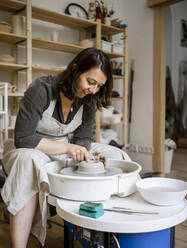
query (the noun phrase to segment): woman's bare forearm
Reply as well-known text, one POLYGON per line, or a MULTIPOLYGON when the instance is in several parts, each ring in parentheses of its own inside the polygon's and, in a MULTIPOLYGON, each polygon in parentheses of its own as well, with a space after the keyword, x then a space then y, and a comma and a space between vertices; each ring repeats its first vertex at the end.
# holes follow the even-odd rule
POLYGON ((67 147, 68 143, 56 141, 44 138, 42 138, 39 143, 35 148, 36 149, 41 151, 48 155, 57 155, 66 154, 67 152, 67 147))
POLYGON ((73 159, 78 161, 82 161, 84 160, 89 161, 90 154, 89 153, 85 147, 79 145, 67 143, 65 142, 55 141, 44 138, 42 138, 39 143, 35 148, 35 149, 39 150, 44 153, 48 155, 59 155, 66 154, 70 155, 73 159))

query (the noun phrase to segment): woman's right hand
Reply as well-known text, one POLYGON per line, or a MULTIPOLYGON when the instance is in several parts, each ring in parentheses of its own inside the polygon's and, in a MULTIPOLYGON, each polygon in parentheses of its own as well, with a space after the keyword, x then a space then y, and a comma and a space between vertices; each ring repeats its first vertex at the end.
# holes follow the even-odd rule
POLYGON ((79 162, 86 160, 84 161, 88 162, 89 160, 90 154, 86 148, 82 146, 79 145, 66 143, 66 151, 65 153, 69 155, 75 160, 79 162))
POLYGON ((79 162, 84 160, 87 162, 89 161, 90 157, 90 155, 88 151, 85 147, 79 145, 62 142, 51 140, 44 138, 42 138, 39 143, 35 148, 43 152, 48 155, 56 155, 67 154, 73 158, 74 160, 79 161, 79 162))

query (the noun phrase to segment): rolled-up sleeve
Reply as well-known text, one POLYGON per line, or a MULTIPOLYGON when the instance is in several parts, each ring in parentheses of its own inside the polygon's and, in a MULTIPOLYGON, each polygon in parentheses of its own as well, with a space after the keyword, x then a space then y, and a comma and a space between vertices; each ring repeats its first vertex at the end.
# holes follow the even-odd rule
POLYGON ((75 131, 73 137, 73 143, 79 145, 86 147, 89 151, 90 150, 91 142, 93 142, 94 129, 95 115, 96 111, 96 107, 92 106, 85 105, 84 108, 83 112, 82 123, 75 131))
POLYGON ((48 106, 50 101, 50 87, 48 87, 48 83, 49 79, 48 77, 41 77, 33 82, 26 92, 19 104, 19 111, 17 117, 15 129, 15 147, 18 148, 34 148, 37 146, 41 139, 41 137, 37 136, 36 133, 36 129, 39 121, 42 117, 42 114, 48 106))

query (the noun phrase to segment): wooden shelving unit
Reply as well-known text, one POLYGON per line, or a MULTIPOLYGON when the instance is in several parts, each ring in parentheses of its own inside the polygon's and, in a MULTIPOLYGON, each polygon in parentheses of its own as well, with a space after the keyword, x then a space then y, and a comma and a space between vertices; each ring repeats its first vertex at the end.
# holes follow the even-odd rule
POLYGON ((113 79, 125 79, 125 76, 123 75, 113 75, 113 79))
POLYGON ((104 127, 117 126, 119 126, 124 125, 124 121, 123 123, 122 121, 117 123, 103 124, 101 122, 101 126, 104 127))
POLYGON ((112 101, 124 101, 126 99, 123 97, 112 97, 112 101))
POLYGON ((18 93, 8 93, 8 96, 11 97, 23 97, 24 95, 24 93, 20 93, 16 92, 18 93))
MULTIPOLYGON (((112 125, 115 126, 123 126, 123 144, 127 143, 127 127, 128 115, 127 111, 128 87, 128 76, 127 39, 128 39, 127 28, 121 29, 115 27, 100 23, 100 21, 92 21, 74 17, 47 9, 31 5, 31 0, 27 0, 27 3, 16 0, 0 0, 0 9, 15 14, 19 14, 26 17, 26 35, 18 35, 11 33, 0 32, 0 42, 6 42, 12 44, 14 48, 14 52, 17 58, 16 46, 21 45, 26 47, 26 65, 4 63, 0 62, 0 70, 9 70, 14 72, 14 82, 17 86, 18 83, 16 75, 19 70, 25 70, 27 74, 27 87, 32 81, 32 72, 52 73, 53 74, 63 71, 65 69, 59 68, 48 68, 44 66, 32 64, 32 48, 44 49, 61 52, 76 54, 83 50, 84 48, 78 45, 56 42, 32 37, 32 19, 35 19, 68 27, 79 30, 80 32, 80 41, 86 37, 86 32, 93 32, 96 36, 96 46, 99 50, 101 47, 101 36, 105 35, 110 38, 114 35, 124 33, 124 50, 122 54, 110 52, 106 52, 110 59, 122 58, 123 62, 123 75, 113 75, 113 79, 116 80, 120 79, 123 83, 123 90, 122 97, 112 98, 112 101, 123 101, 123 121, 112 125)), ((99 142, 100 138, 100 115, 99 111, 96 115, 96 141, 99 142)), ((17 93, 9 93, 9 97, 19 98, 23 96, 23 93, 15 92, 17 93)))
POLYGON ((42 21, 54 23, 56 24, 65 26, 77 29, 84 29, 96 26, 96 22, 79 18, 79 19, 73 17, 69 15, 63 14, 47 9, 41 8, 34 6, 32 6, 32 17, 36 19, 42 20, 42 21))
POLYGON ((32 47, 43 49, 51 50, 56 51, 62 52, 71 53, 75 54, 80 52, 83 48, 79 46, 75 45, 68 44, 64 43, 56 42, 45 40, 33 38, 32 41, 32 47))
MULTIPOLYGON (((28 63, 29 59, 29 52, 30 48, 29 44, 31 43, 29 37, 30 30, 28 29, 29 23, 29 7, 30 5, 29 0, 27 4, 23 2, 19 1, 5 0, 1 0, 0 3, 0 10, 3 11, 9 12, 13 15, 17 14, 21 14, 25 13, 25 17, 26 23, 25 34, 27 35, 23 35, 12 33, 0 32, 0 42, 2 42, 10 44, 11 48, 11 54, 15 59, 15 63, 0 62, 0 71, 10 71, 11 75, 11 84, 17 88, 18 88, 18 73, 21 71, 25 72, 27 76, 29 79, 28 75, 31 74, 31 70, 28 63), (26 64, 20 64, 18 61, 18 45, 25 43, 27 59, 26 60, 26 64)), ((8 97, 11 98, 12 106, 12 110, 11 108, 12 115, 16 115, 18 108, 18 99, 23 96, 23 93, 18 92, 12 93, 14 92, 8 92, 8 97)), ((7 127, 9 135, 9 138, 13 133, 14 127, 7 127)), ((1 78, 0 81, 2 81, 1 78)))
POLYGON ((18 35, 11 33, 0 32, 0 41, 2 42, 6 42, 12 44, 16 44, 18 43, 26 40, 26 36, 22 35, 18 35))
POLYGON ((8 12, 15 13, 21 10, 25 9, 26 5, 27 4, 21 1, 13 0, 1 0, 0 3, 0 7, 2 11, 6 11, 8 12))
POLYGON ((119 29, 119 28, 104 24, 102 24, 101 28, 102 34, 107 35, 111 35, 109 36, 122 33, 122 29, 119 29))
MULTIPOLYGON (((105 53, 112 59, 118 58, 122 58, 123 62, 123 74, 125 75, 113 75, 113 79, 115 80, 122 79, 123 83, 123 90, 122 97, 112 97, 112 102, 117 101, 122 101, 123 105, 123 121, 113 124, 109 124, 112 126, 122 126, 123 130, 123 136, 122 140, 123 144, 127 144, 128 140, 127 141, 128 135, 128 52, 127 54, 128 48, 128 30, 127 28, 123 29, 121 29, 98 22, 98 26, 96 34, 97 46, 97 48, 101 49, 101 36, 103 35, 108 36, 110 40, 112 35, 114 35, 122 33, 124 38, 124 49, 122 54, 118 53, 108 52, 105 53)), ((101 126, 100 121, 100 113, 97 113, 96 118, 96 140, 99 141, 100 137, 100 130, 101 126)))
MULTIPOLYGON (((108 35, 110 36, 122 33, 122 29, 119 29, 119 28, 104 24, 101 24, 101 31, 103 35, 108 35)), ((89 31, 94 32, 94 31, 93 27, 88 28, 89 31)))
POLYGON ((19 64, 11 63, 0 62, 0 70, 13 70, 11 71, 24 70, 28 68, 26 67, 28 66, 19 64))
POLYGON ((61 68, 50 68, 42 66, 34 65, 36 66, 32 66, 32 71, 36 71, 35 72, 39 71, 47 73, 59 73, 63 71, 65 69, 61 68))
POLYGON ((109 57, 110 58, 117 58, 124 57, 127 55, 124 54, 116 53, 105 51, 104 51, 109 57))

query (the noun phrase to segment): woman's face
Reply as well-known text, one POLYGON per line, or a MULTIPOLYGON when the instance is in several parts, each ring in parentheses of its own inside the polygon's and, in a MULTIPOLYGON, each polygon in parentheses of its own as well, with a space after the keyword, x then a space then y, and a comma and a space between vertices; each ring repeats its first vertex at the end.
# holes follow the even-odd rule
POLYGON ((88 71, 80 75, 78 79, 77 78, 77 82, 76 87, 77 85, 76 95, 78 98, 82 98, 89 94, 95 94, 99 91, 100 87, 104 85, 106 83, 107 79, 107 78, 100 68, 93 68, 88 71))

